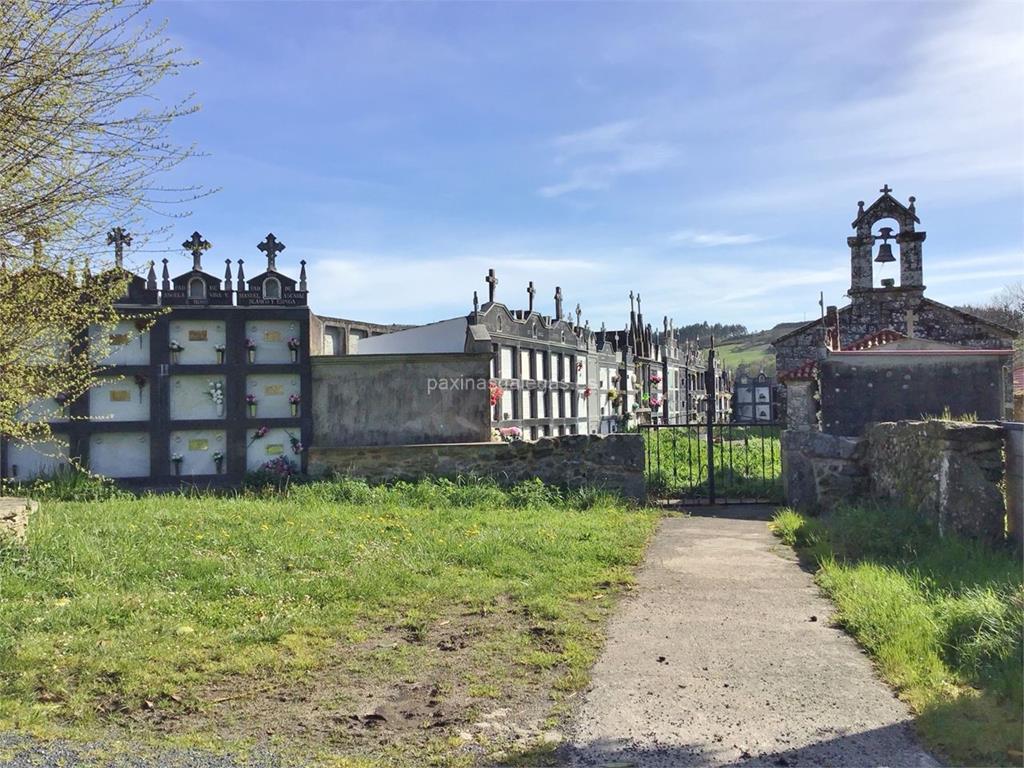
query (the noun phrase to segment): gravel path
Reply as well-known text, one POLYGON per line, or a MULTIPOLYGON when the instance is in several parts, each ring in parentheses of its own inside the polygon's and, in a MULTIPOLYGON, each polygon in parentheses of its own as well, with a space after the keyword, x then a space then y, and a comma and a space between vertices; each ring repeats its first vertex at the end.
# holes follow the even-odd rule
POLYGON ((770 508, 747 508, 745 512, 761 519, 726 519, 708 516, 665 519, 640 573, 636 595, 625 602, 611 624, 608 642, 570 735, 566 762, 578 766, 758 766, 934 766, 939 764, 916 743, 908 710, 875 675, 869 660, 846 634, 830 625, 830 603, 820 595, 811 578, 766 529, 770 508))

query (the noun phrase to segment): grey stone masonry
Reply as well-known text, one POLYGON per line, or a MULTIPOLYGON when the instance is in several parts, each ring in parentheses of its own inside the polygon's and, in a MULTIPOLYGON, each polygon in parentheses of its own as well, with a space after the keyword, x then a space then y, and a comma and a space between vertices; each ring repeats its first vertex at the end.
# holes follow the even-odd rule
POLYGON ((1007 511, 1000 486, 1004 478, 1003 446, 1008 433, 1004 425, 930 420, 887 422, 870 425, 861 437, 838 436, 815 431, 785 430, 782 435, 783 484, 788 504, 807 512, 827 511, 844 504, 873 500, 912 510, 935 527, 941 535, 953 534, 995 545, 1005 540, 1007 511))
POLYGON ((643 500, 646 494, 644 474, 644 448, 641 436, 634 433, 604 435, 582 435, 542 438, 534 442, 529 441, 338 448, 311 448, 310 473, 316 475, 334 474, 365 479, 370 482, 413 481, 426 477, 488 477, 504 485, 535 478, 549 484, 568 489, 591 488, 609 490, 630 499, 643 500))
POLYGON ((872 496, 890 500, 916 511, 935 525, 942 535, 948 532, 993 543, 1004 540, 1006 510, 999 486, 1004 472, 1002 453, 1005 430, 1001 425, 939 421, 900 422, 873 424, 866 432, 865 464, 870 474, 872 496))
POLYGON ((27 528, 29 516, 38 509, 38 503, 28 499, 16 497, 0 497, 0 544, 6 541, 24 542, 27 535, 27 528))

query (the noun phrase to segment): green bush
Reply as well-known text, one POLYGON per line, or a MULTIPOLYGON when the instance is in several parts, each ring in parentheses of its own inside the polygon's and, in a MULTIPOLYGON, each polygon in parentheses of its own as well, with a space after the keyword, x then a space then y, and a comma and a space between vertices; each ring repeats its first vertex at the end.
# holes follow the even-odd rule
POLYGON ((62 501, 100 501, 123 498, 132 498, 133 494, 120 489, 111 479, 89 474, 77 469, 67 469, 51 474, 40 476, 30 481, 20 482, 2 482, 2 494, 28 497, 37 500, 62 501))

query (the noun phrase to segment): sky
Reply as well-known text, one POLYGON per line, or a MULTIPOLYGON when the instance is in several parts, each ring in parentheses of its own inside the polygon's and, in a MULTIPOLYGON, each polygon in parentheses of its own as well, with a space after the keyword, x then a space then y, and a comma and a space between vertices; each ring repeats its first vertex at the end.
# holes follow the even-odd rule
MULTIPOLYGON (((174 172, 178 179, 221 188, 193 205, 190 218, 172 223, 176 243, 197 229, 215 246, 204 258, 209 271, 221 275, 225 258, 245 258, 250 276, 264 261, 256 246, 270 230, 287 246, 277 265, 295 276, 300 258, 308 261, 311 306, 317 313, 376 322, 423 323, 467 313, 489 267, 498 271, 497 301, 525 308, 527 281, 536 283, 538 310, 552 314, 555 285, 561 286, 567 309, 579 303, 592 326, 620 327, 628 314, 630 289, 640 294, 648 321, 743 323, 753 330, 817 316, 819 290, 828 304, 842 304, 849 284, 849 235, 859 199, 871 203, 887 183, 901 201, 914 194, 923 231, 926 295, 947 304, 978 303, 1024 273, 1024 3, 540 2, 345 3, 163 2, 151 8, 185 56, 201 62, 174 81, 173 89, 193 90, 202 110, 174 125, 174 135, 205 153, 174 172)), ((184 273, 191 261, 181 250, 171 260, 184 273)))

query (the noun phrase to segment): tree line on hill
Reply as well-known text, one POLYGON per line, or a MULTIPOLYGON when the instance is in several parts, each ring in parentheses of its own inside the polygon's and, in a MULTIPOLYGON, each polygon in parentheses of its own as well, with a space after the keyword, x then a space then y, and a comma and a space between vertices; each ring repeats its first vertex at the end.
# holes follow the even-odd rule
POLYGON ((681 342, 700 340, 702 344, 706 345, 710 337, 714 336, 717 343, 730 339, 748 335, 748 329, 743 324, 728 324, 716 323, 710 324, 706 321, 699 323, 695 323, 675 328, 676 339, 681 342))

